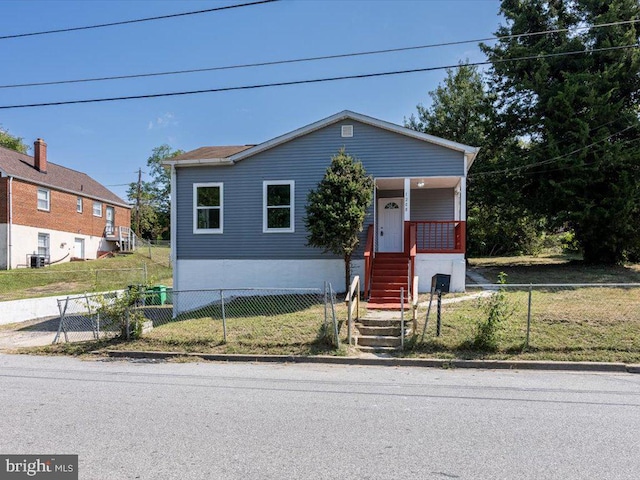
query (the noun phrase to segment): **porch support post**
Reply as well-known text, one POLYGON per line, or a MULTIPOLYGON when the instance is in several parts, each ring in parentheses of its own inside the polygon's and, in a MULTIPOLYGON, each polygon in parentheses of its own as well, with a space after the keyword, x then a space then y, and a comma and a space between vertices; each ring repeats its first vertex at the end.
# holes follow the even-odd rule
POLYGON ((461 178, 460 185, 460 221, 466 221, 466 176, 461 178))
POLYGON ((404 212, 403 221, 406 222, 410 221, 410 178, 404 178, 404 212))

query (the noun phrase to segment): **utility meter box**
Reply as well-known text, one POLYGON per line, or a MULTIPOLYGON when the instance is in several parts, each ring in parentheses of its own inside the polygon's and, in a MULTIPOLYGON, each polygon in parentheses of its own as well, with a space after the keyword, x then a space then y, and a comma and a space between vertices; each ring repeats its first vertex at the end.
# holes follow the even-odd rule
POLYGON ((432 291, 439 291, 442 293, 449 293, 451 275, 443 274, 437 274, 432 277, 432 291))

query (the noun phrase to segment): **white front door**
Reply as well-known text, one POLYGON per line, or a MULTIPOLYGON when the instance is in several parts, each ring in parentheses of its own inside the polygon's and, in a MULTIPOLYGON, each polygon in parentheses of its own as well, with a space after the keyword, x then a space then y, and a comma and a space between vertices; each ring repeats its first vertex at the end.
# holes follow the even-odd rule
POLYGON ((402 252, 402 233, 403 215, 402 210, 403 198, 383 198, 378 200, 378 217, 377 236, 378 246, 377 251, 382 252, 402 252))
POLYGON ((76 258, 84 259, 84 239, 80 238, 75 238, 74 245, 74 255, 72 255, 76 258))

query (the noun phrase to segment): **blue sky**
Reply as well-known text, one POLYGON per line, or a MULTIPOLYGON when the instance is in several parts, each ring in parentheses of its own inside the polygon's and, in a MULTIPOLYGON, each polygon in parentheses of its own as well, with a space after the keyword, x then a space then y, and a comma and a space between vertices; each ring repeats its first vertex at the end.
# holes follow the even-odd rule
MULTIPOLYGON (((211 67, 421 45, 493 36, 500 22, 498 0, 423 0, 417 1, 317 0, 286 0, 279 2, 179 18, 59 34, 0 40, 1 85, 211 67)), ((0 126, 30 144, 40 136, 47 142, 49 160, 87 173, 124 198, 126 187, 116 186, 137 180, 136 169, 143 167, 153 148, 165 143, 187 151, 205 145, 256 144, 346 109, 400 124, 414 111, 417 103, 429 104, 428 92, 446 77, 444 70, 376 78, 173 97, 90 104, 0 110, 0 126)), ((150 78, 22 88, 0 88, 0 106, 20 104, 205 89, 449 65, 468 58, 471 62, 485 60, 476 44, 447 47, 343 59, 150 78)), ((0 36, 117 21, 244 3, 235 1, 57 1, 1 0, 0 5, 0 36)))

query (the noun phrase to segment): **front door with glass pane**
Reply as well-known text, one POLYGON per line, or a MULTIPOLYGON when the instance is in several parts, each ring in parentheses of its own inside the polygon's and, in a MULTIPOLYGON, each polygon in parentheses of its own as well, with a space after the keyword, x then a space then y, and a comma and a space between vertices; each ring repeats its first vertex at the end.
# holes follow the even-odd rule
POLYGON ((403 198, 384 198, 378 200, 378 222, 377 251, 382 252, 399 252, 403 251, 402 244, 402 228, 403 218, 402 207, 403 198))
POLYGON ((109 235, 114 233, 114 226, 115 216, 114 207, 107 206, 106 209, 106 231, 109 235))

